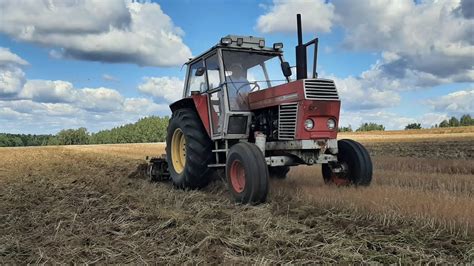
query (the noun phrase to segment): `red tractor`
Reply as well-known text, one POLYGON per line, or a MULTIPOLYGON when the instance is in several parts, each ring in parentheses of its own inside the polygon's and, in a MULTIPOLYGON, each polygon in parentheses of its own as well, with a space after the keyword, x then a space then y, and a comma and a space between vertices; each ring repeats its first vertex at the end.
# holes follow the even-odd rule
POLYGON ((296 80, 291 80, 292 73, 290 65, 283 59, 282 42, 266 48, 264 39, 250 36, 227 36, 211 49, 187 62, 187 73, 182 99, 170 104, 172 115, 169 123, 166 141, 166 157, 152 160, 149 173, 154 180, 169 178, 176 187, 187 189, 196 189, 206 186, 217 169, 224 169, 231 193, 236 202, 256 204, 266 201, 270 177, 285 178, 290 166, 322 164, 322 174, 327 184, 368 186, 372 178, 372 163, 368 151, 359 143, 349 139, 337 140, 337 133, 340 108, 340 101, 334 80, 317 78, 316 70, 318 39, 302 44, 301 16, 297 15, 298 43, 296 50, 296 80), (308 78, 307 56, 308 48, 313 49, 312 76, 308 78))

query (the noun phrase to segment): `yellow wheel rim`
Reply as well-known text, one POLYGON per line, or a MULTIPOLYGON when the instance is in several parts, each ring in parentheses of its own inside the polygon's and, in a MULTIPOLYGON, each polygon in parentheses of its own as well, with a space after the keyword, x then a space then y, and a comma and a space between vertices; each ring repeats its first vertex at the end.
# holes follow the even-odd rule
POLYGON ((185 137, 183 133, 180 128, 176 128, 172 136, 171 147, 171 157, 174 170, 179 174, 183 172, 185 166, 186 160, 186 142, 185 137))

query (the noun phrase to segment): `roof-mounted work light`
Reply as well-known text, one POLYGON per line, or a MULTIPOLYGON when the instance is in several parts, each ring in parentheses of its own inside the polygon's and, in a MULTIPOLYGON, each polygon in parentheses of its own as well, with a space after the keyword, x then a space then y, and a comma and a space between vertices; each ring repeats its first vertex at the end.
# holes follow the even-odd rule
POLYGON ((228 45, 232 43, 232 39, 230 38, 221 38, 221 44, 224 45, 228 45))
POLYGON ((273 45, 273 49, 278 50, 282 49, 283 47, 283 43, 274 43, 273 45))
POLYGON ((265 40, 259 40, 259 47, 261 48, 265 47, 265 40))

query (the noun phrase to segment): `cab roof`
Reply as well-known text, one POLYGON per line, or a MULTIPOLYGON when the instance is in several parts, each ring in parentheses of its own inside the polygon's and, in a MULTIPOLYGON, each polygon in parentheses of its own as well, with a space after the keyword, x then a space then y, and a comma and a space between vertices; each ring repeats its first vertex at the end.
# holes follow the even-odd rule
POLYGON ((190 58, 188 62, 184 63, 187 65, 191 64, 197 61, 211 53, 220 48, 228 50, 245 51, 250 52, 271 54, 280 55, 284 52, 280 49, 274 49, 271 47, 265 47, 265 39, 260 37, 248 36, 228 35, 220 39, 222 40, 210 49, 203 53, 193 58, 190 58), (224 39, 230 40, 230 44, 225 44, 223 41, 224 39))

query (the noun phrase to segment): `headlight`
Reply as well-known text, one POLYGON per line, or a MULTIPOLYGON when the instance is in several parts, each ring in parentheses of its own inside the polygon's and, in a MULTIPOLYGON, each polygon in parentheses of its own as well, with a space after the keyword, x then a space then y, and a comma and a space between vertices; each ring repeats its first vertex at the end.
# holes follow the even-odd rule
POLYGON ((336 125, 336 121, 333 119, 331 118, 327 120, 327 127, 332 130, 335 129, 336 125))
POLYGON ((312 119, 306 119, 304 123, 304 125, 305 129, 309 130, 313 129, 314 125, 314 123, 312 119))

